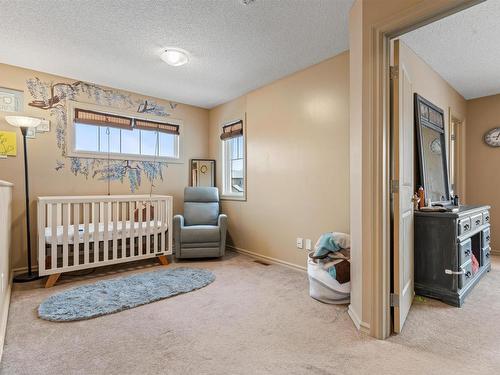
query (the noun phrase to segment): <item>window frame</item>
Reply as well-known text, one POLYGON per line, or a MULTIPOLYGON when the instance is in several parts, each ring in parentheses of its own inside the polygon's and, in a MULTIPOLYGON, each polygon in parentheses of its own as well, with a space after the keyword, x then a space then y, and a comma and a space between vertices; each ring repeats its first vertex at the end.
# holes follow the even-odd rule
POLYGON ((88 110, 105 113, 111 115, 130 117, 136 119, 159 122, 163 123, 167 123, 179 126, 179 134, 177 137, 177 142, 174 143, 174 149, 178 157, 166 157, 162 156, 129 154, 123 153, 109 152, 109 158, 112 160, 123 160, 159 162, 164 162, 180 164, 184 163, 183 158, 183 124, 181 120, 175 119, 168 117, 168 121, 163 117, 151 115, 141 115, 136 113, 119 110, 114 108, 68 100, 67 111, 67 135, 66 152, 68 157, 77 157, 93 159, 107 159, 108 157, 108 152, 90 151, 77 150, 75 146, 76 144, 74 120, 75 116, 75 109, 78 108, 84 110, 88 110))
POLYGON ((222 174, 221 183, 221 200, 247 201, 247 156, 246 133, 246 122, 243 117, 222 123, 219 128, 219 134, 221 134, 223 127, 241 121, 243 125, 242 143, 243 151, 243 187, 244 191, 240 193, 233 193, 229 188, 230 192, 227 192, 227 188, 231 185, 229 181, 231 174, 231 163, 226 160, 230 151, 230 139, 224 140, 219 139, 221 150, 221 170, 222 174))

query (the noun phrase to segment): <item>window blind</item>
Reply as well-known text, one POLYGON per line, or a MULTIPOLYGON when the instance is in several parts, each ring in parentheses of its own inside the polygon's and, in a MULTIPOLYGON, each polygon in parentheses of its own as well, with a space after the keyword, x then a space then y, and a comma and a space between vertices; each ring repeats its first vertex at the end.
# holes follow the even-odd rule
POLYGON ((238 137, 243 135, 243 123, 241 120, 236 122, 223 126, 222 131, 222 133, 220 137, 221 140, 225 140, 238 137))
POLYGON ((93 125, 106 126, 127 129, 132 129, 132 118, 121 116, 103 113, 87 110, 76 108, 75 113, 74 122, 85 124, 93 125))
POLYGON ((179 125, 151 121, 139 119, 135 119, 134 128, 139 129, 148 130, 152 130, 164 133, 179 135, 179 125))

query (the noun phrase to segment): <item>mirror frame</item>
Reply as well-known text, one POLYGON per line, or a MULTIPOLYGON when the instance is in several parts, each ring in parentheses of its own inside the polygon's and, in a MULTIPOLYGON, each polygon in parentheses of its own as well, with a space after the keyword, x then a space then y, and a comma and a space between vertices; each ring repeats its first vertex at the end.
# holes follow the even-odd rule
POLYGON ((423 186, 425 192, 427 183, 424 171, 426 167, 423 152, 423 148, 422 127, 426 127, 432 129, 440 134, 441 143, 443 147, 442 158, 442 165, 444 174, 445 196, 445 200, 431 201, 431 204, 440 204, 444 205, 451 204, 450 190, 448 173, 447 150, 445 136, 445 130, 444 111, 416 93, 414 95, 414 115, 417 140, 417 144, 419 163, 419 172, 420 184, 416 184, 423 186), (421 105, 437 112, 439 116, 434 121, 427 116, 427 118, 421 114, 421 105))
POLYGON ((211 187, 217 187, 216 180, 216 175, 217 177, 216 170, 216 160, 214 159, 205 159, 199 158, 201 159, 191 159, 189 164, 190 186, 193 186, 193 173, 192 175, 193 167, 193 163, 195 162, 202 161, 209 162, 213 162, 213 186, 211 187))

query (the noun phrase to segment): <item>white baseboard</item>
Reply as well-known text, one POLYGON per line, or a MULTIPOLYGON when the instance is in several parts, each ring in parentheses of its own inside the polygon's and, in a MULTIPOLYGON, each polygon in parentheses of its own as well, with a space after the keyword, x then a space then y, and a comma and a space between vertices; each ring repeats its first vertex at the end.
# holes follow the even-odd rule
POLYGON ((370 334, 370 325, 367 323, 362 321, 357 314, 353 309, 351 304, 350 304, 348 309, 348 313, 356 328, 360 331, 367 334, 370 334))
POLYGON ((10 275, 9 281, 6 292, 5 296, 5 300, 3 304, 2 310, 0 312, 0 363, 1 363, 5 338, 9 310, 10 302, 12 287, 12 275, 10 275))
MULTIPOLYGON (((29 272, 28 271, 28 267, 26 266, 22 267, 20 267, 18 268, 12 269, 12 272, 14 276, 20 274, 29 272)), ((36 264, 35 266, 32 266, 32 269, 36 270, 37 268, 36 264)))
POLYGON ((307 267, 298 265, 281 260, 271 257, 266 256, 247 250, 236 247, 231 245, 227 245, 227 249, 228 248, 236 252, 244 254, 254 258, 269 262, 269 263, 278 264, 292 269, 297 270, 304 272, 308 271, 307 270, 307 267))

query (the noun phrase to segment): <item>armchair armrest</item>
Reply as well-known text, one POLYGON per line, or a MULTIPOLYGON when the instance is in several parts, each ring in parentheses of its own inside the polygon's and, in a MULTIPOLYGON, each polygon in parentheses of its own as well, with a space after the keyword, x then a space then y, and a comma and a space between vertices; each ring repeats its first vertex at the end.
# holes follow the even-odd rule
POLYGON ((223 256, 225 252, 226 244, 226 237, 228 221, 228 218, 226 214, 220 214, 218 218, 218 224, 220 231, 220 255, 223 256))
POLYGON ((181 228, 184 227, 184 217, 181 215, 175 215, 173 219, 173 229, 174 245, 174 249, 177 255, 180 253, 181 239, 181 228))
POLYGON ((223 226, 227 228, 227 222, 228 218, 226 214, 220 214, 218 218, 218 226, 221 227, 223 226))
POLYGON ((183 227, 184 225, 184 217, 181 215, 174 215, 173 221, 174 229, 176 226, 183 227))

